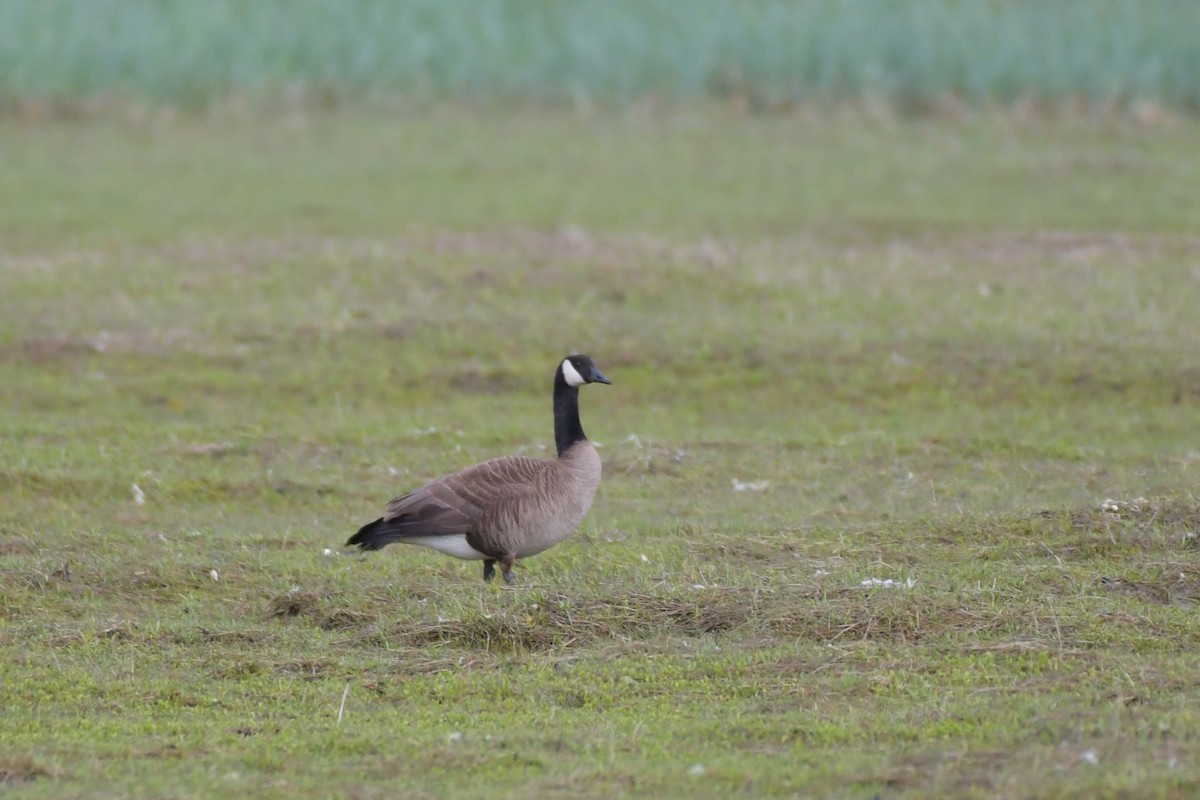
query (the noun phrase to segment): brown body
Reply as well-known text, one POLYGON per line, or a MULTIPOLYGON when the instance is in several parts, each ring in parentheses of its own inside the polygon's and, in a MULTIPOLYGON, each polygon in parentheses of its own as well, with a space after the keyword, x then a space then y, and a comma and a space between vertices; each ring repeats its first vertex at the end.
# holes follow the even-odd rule
MULTIPOLYGON (((602 466, 594 446, 585 439, 572 445, 560 458, 549 460, 515 456, 492 459, 439 479, 390 503, 381 519, 385 524, 410 518, 411 540, 461 558, 527 558, 563 541, 578 527, 591 505, 600 482, 602 466), (444 548, 429 540, 434 537, 450 537, 462 535, 469 550, 457 550, 448 538, 444 548)), ((401 521, 396 532, 403 533, 404 525, 401 521)))

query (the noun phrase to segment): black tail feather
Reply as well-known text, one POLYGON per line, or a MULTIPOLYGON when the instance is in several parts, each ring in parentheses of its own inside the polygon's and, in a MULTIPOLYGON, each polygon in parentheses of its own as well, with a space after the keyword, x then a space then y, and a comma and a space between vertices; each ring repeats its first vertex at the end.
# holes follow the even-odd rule
POLYGON ((358 546, 361 550, 368 551, 378 550, 397 539, 394 535, 389 535, 388 525, 382 517, 361 527, 347 542, 347 546, 358 546))

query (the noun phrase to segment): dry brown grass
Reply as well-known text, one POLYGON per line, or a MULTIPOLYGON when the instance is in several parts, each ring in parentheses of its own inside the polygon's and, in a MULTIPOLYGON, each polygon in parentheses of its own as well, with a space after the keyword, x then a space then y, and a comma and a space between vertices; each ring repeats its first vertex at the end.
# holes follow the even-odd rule
POLYGON ((18 755, 8 754, 0 757, 0 786, 10 789, 45 778, 56 778, 60 771, 30 755, 18 755))
POLYGON ((976 649, 1037 649, 1049 646, 1078 646, 1074 624, 1056 618, 1052 609, 1036 604, 1015 608, 969 597, 958 600, 913 589, 873 589, 869 588, 752 590, 709 587, 685 596, 635 592, 603 597, 551 592, 532 601, 514 598, 512 603, 486 611, 466 611, 454 617, 418 618, 388 625, 378 614, 338 606, 338 598, 323 598, 315 592, 292 592, 270 601, 268 615, 275 617, 301 617, 326 630, 362 630, 353 643, 389 648, 437 645, 464 651, 513 652, 559 652, 610 647, 676 637, 749 637, 761 642, 842 644, 860 642, 903 644, 963 645, 976 649))

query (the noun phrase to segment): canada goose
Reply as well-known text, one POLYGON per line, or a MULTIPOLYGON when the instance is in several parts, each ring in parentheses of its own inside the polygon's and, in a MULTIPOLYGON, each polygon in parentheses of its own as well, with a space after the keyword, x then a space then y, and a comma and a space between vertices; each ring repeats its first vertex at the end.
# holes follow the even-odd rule
POLYGON ((587 440, 579 418, 578 389, 586 383, 611 384, 587 355, 572 355, 561 361, 555 373, 553 392, 554 427, 557 458, 552 460, 515 456, 495 458, 438 479, 389 503, 382 517, 364 526, 346 542, 365 550, 377 550, 393 542, 423 545, 460 559, 483 560, 483 579, 491 581, 498 561, 506 584, 516 582, 512 570, 515 560, 532 556, 564 540, 580 523, 591 505, 601 478, 601 462, 593 445, 587 440))

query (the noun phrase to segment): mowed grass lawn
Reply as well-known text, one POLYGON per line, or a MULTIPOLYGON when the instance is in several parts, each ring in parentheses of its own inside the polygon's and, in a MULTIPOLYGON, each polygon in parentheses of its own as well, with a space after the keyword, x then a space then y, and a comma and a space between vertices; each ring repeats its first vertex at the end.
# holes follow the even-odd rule
POLYGON ((636 112, 621 116, 446 111, 401 115, 342 114, 0 123, 0 703, 0 784, 6 797, 1141 797, 1193 797, 1200 789, 1200 505, 1196 491, 1200 453, 1200 126, 998 117, 900 122, 851 115, 744 118, 717 112, 636 112), (556 361, 571 350, 591 353, 614 383, 582 392, 583 424, 605 459, 605 478, 590 516, 572 540, 518 566, 518 585, 482 584, 479 565, 399 546, 363 558, 338 548, 391 497, 440 474, 497 454, 552 454, 549 385, 556 361))

